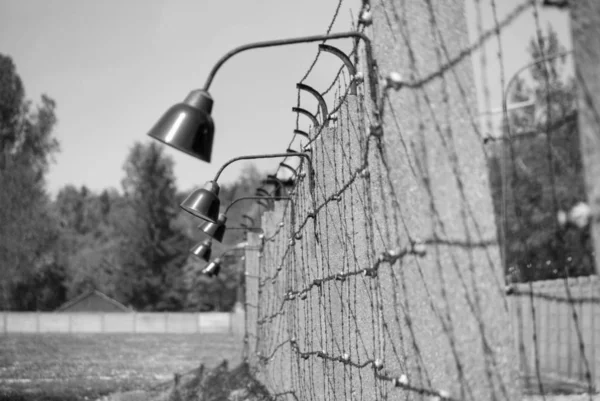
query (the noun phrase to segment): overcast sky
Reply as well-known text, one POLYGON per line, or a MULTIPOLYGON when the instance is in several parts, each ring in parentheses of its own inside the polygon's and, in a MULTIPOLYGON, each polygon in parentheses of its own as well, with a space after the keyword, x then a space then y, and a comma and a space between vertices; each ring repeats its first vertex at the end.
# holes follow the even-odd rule
MULTIPOLYGON (((254 41, 324 33, 337 6, 338 0, 118 0, 0 0, 0 52, 11 56, 24 83, 29 98, 37 101, 43 92, 56 100, 59 123, 55 132, 62 146, 48 177, 48 188, 53 195, 65 184, 85 185, 94 190, 112 187, 119 189, 123 174, 122 165, 134 141, 147 141, 146 132, 169 106, 182 100, 190 90, 201 87, 213 63, 227 51, 241 44, 254 41)), ((166 152, 175 159, 175 173, 179 189, 189 189, 210 179, 224 160, 243 154, 282 152, 289 143, 296 120, 290 108, 296 105, 296 83, 301 79, 317 52, 316 43, 283 48, 262 50, 245 53, 229 61, 217 76, 211 88, 215 104, 213 109, 216 131, 212 164, 207 164, 170 149, 166 152)), ((526 62, 525 45, 535 31, 530 10, 503 33, 506 71, 509 75, 526 62)), ((320 90, 326 89, 341 63, 331 55, 324 54, 306 83, 320 90)), ((548 20, 554 25, 562 41, 570 48, 568 17, 565 12, 543 11, 544 29, 548 20)), ((488 49, 493 107, 499 107, 499 85, 496 49, 491 45, 488 49)), ((351 25, 350 9, 358 10, 360 0, 344 0, 333 31, 349 30, 351 25)), ((497 0, 500 18, 523 0, 497 0)), ((225 171, 222 181, 234 180, 244 163, 238 163, 225 171)), ((486 29, 492 26, 489 0, 483 0, 486 29)), ((272 160, 258 163, 261 170, 272 172, 278 163, 272 160)), ((467 10, 470 27, 475 28, 474 9, 469 0, 467 10)), ((349 40, 330 43, 346 50, 350 48, 349 40)), ((303 105, 314 105, 311 99, 303 99, 303 105)))

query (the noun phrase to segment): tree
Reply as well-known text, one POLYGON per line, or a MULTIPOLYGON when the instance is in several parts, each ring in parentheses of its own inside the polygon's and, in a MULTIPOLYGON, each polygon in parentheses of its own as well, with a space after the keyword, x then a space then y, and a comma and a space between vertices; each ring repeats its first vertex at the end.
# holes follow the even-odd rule
POLYGON ((208 277, 200 273, 206 263, 191 256, 183 268, 184 274, 183 278, 186 292, 185 307, 188 310, 199 311, 231 311, 237 299, 237 290, 241 284, 240 280, 243 270, 243 261, 239 258, 244 253, 238 253, 235 255, 228 255, 224 257, 221 270, 217 277, 208 277))
POLYGON ((528 70, 531 76, 530 82, 519 76, 509 94, 509 102, 520 102, 533 98, 535 102, 534 106, 512 111, 505 126, 505 141, 495 151, 490 161, 492 185, 498 224, 503 224, 506 233, 505 256, 510 281, 528 281, 590 274, 594 269, 591 254, 588 230, 571 226, 563 227, 557 218, 561 210, 568 210, 586 198, 583 179, 578 130, 576 122, 575 96, 573 79, 565 78, 565 56, 555 57, 550 56, 564 53, 564 48, 559 42, 555 31, 550 26, 545 37, 530 40, 528 50, 533 62, 547 58, 544 62, 534 63, 528 70), (506 211, 502 210, 503 193, 506 198, 506 211), (505 167, 505 177, 501 175, 503 163, 505 167))
POLYGON ((109 295, 117 298, 115 272, 117 263, 115 255, 119 241, 114 224, 119 218, 112 218, 111 211, 116 211, 122 198, 117 192, 104 190, 98 196, 84 186, 79 189, 71 185, 67 185, 59 191, 54 204, 54 209, 61 226, 61 240, 57 251, 61 253, 61 262, 65 268, 65 285, 69 299, 91 289, 97 289, 109 295))
MULTIPOLYGON (((3 295, 0 301, 0 307, 7 309, 34 309, 38 307, 38 290, 45 291, 37 287, 44 281, 39 277, 53 277, 50 293, 61 294, 60 281, 63 274, 56 262, 54 246, 59 237, 56 221, 49 211, 49 200, 45 191, 44 176, 53 156, 58 150, 58 142, 52 134, 56 121, 55 110, 56 104, 50 97, 43 95, 40 104, 32 111, 32 102, 25 100, 24 87, 11 58, 0 53, 0 189, 0 270, 0 289, 3 295)), ((61 301, 57 298, 54 303, 61 301)))
POLYGON ((174 226, 177 215, 176 202, 177 195, 172 160, 164 155, 162 147, 155 143, 146 144, 136 143, 131 150, 124 166, 126 176, 122 182, 125 202, 122 206, 120 221, 116 222, 119 239, 118 254, 119 271, 117 272, 118 292, 131 304, 138 309, 175 310, 182 308, 182 295, 180 291, 181 269, 187 257, 188 243, 184 234, 174 226))

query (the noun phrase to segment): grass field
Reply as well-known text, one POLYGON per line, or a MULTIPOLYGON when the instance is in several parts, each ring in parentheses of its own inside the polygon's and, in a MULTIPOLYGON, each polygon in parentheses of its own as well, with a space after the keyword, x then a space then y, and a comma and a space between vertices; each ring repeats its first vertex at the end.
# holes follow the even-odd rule
POLYGON ((172 379, 174 372, 184 372, 204 364, 211 367, 225 359, 229 359, 231 367, 240 361, 241 349, 241 338, 225 334, 44 334, 10 334, 0 336, 0 401, 55 401, 92 400, 110 392, 147 388, 172 379))

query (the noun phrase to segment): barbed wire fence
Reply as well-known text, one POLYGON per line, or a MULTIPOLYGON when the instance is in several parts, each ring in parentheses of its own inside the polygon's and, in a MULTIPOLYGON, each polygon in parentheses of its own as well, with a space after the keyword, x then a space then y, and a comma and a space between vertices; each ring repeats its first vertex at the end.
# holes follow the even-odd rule
MULTIPOLYGON (((264 248, 246 253, 246 330, 243 356, 277 399, 312 400, 434 399, 445 400, 515 400, 530 392, 548 400, 557 392, 580 391, 592 399, 598 382, 595 337, 599 292, 593 245, 580 150, 574 84, 565 83, 554 62, 571 56, 567 49, 551 55, 540 17, 544 3, 532 0, 518 2, 502 16, 495 0, 475 0, 477 40, 469 42, 463 2, 403 1, 365 0, 356 27, 371 37, 377 69, 367 70, 362 44, 351 52, 365 77, 356 96, 348 91, 353 78, 342 68, 322 94, 334 91, 336 102, 328 116, 318 115, 321 124, 310 129, 309 148, 312 169, 299 166, 295 187, 290 193, 293 199, 262 215, 263 236, 248 234, 249 245, 264 248), (533 77, 530 91, 524 90, 526 81, 504 73, 503 33, 524 16, 532 18, 540 58, 517 72, 533 77), (488 113, 481 124, 478 104, 491 109, 493 84, 503 89, 499 130, 488 113), (472 60, 480 67, 483 99, 478 102, 472 60), (495 41, 498 59, 493 61, 482 48, 495 41), (490 13, 493 24, 485 29, 483 13, 490 13), (497 75, 488 68, 494 61, 500 67, 497 75), (506 87, 517 81, 521 92, 506 87), (530 94, 532 102, 518 96, 530 94)), ((339 0, 327 32, 331 30, 344 3, 339 0)), ((301 80, 306 80, 319 58, 320 51, 301 80)))

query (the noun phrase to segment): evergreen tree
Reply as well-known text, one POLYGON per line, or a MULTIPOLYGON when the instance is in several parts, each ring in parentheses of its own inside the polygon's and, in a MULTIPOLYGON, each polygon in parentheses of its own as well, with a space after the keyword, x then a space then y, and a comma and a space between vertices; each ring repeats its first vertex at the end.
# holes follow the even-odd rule
POLYGON ((182 308, 181 279, 181 268, 187 257, 189 243, 184 235, 174 224, 178 213, 175 181, 172 160, 164 155, 162 147, 154 142, 149 144, 135 143, 124 165, 126 176, 122 183, 124 192, 125 201, 117 228, 119 237, 118 261, 120 269, 117 274, 118 291, 131 304, 138 309, 175 310, 182 308))
POLYGON ((44 177, 53 156, 58 150, 58 143, 52 133, 56 123, 55 102, 44 94, 41 99, 41 104, 34 109, 31 102, 25 99, 24 86, 10 57, 0 54, 0 189, 0 293, 0 309, 10 309, 31 310, 58 304, 64 300, 64 293, 61 282, 64 274, 55 254, 55 245, 59 237, 58 227, 49 210, 49 201, 45 189, 44 177))
POLYGON ((94 194, 84 186, 78 189, 71 185, 67 185, 59 191, 54 204, 55 212, 61 224, 61 238, 59 250, 62 256, 62 263, 65 267, 65 284, 69 299, 91 289, 97 289, 113 297, 119 298, 116 292, 114 271, 116 264, 115 255, 118 243, 118 239, 111 216, 111 212, 121 200, 120 195, 114 191, 110 192, 105 190, 99 195, 94 194))
MULTIPOLYGON (((206 263, 192 256, 189 257, 184 267, 183 277, 186 293, 185 305, 187 310, 207 310, 230 311, 236 302, 239 287, 243 285, 242 276, 244 264, 241 258, 244 252, 237 252, 224 258, 219 276, 210 278, 201 274, 201 270, 205 267, 206 263)), ((246 240, 244 230, 237 230, 232 227, 240 227, 242 223, 246 223, 242 217, 243 213, 253 215, 253 211, 260 211, 255 200, 249 200, 236 203, 227 214, 228 218, 227 225, 230 229, 226 233, 223 243, 213 242, 213 258, 219 256, 225 251, 246 240)), ((255 189, 260 186, 261 174, 253 164, 247 164, 237 180, 229 184, 222 185, 220 193, 222 211, 232 202, 242 197, 255 196, 255 189)), ((183 216, 190 224, 194 224, 189 231, 196 242, 203 240, 204 236, 194 227, 198 225, 198 220, 189 219, 187 215, 183 216)), ((258 214, 255 223, 260 225, 258 214)))

